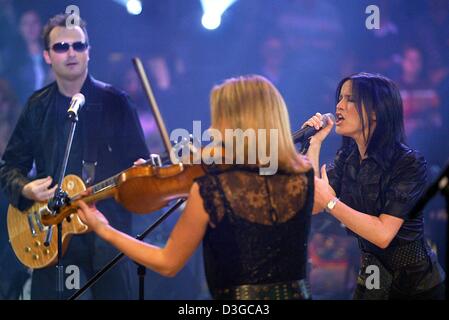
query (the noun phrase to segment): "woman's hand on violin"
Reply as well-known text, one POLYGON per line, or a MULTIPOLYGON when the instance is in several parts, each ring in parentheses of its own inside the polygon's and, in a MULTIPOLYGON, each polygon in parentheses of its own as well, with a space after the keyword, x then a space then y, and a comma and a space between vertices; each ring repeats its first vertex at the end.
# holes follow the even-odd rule
POLYGON ((308 126, 315 128, 316 130, 321 130, 312 136, 310 143, 312 144, 316 143, 321 144, 325 139, 328 135, 332 129, 335 123, 331 120, 333 119, 328 119, 328 124, 325 128, 319 129, 322 127, 323 119, 323 115, 317 112, 314 116, 309 119, 303 124, 301 128, 305 128, 303 127, 308 126))
POLYGON ((84 201, 80 200, 78 202, 79 209, 78 207, 77 213, 83 223, 87 225, 89 229, 97 233, 101 232, 102 228, 109 225, 108 221, 100 211, 96 208, 94 204, 88 206, 84 201))

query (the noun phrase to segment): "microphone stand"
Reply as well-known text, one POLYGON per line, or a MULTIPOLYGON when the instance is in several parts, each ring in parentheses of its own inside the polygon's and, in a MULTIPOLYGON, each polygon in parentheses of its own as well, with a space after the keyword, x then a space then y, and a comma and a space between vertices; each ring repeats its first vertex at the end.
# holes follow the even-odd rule
MULTIPOLYGON (((48 203, 48 207, 51 212, 50 214, 54 216, 58 214, 61 207, 70 203, 70 199, 65 191, 61 187, 65 175, 76 126, 78 121, 78 117, 76 113, 72 113, 68 116, 71 121, 66 147, 60 170, 58 174, 58 186, 52 199, 48 203)), ((58 300, 63 300, 63 275, 62 250, 62 222, 57 224, 57 292, 58 300)), ((45 246, 49 246, 51 242, 53 230, 52 225, 47 232, 46 238, 44 244, 45 246)))
MULTIPOLYGON (((120 253, 115 257, 98 272, 81 288, 74 293, 68 300, 75 300, 80 296, 94 284, 109 270, 114 266, 125 256, 124 253, 120 253)), ((179 199, 170 209, 163 214, 151 225, 141 234, 136 236, 135 239, 142 240, 151 232, 158 226, 186 201, 186 199, 179 199)), ((144 300, 144 287, 145 267, 137 263, 138 267, 139 283, 139 300, 144 300)))
MULTIPOLYGON (((446 208, 446 212, 449 213, 449 160, 445 167, 442 171, 438 177, 427 189, 423 195, 415 205, 412 209, 409 214, 411 218, 416 218, 423 209, 428 202, 440 191, 445 198, 446 208)), ((446 249, 449 245, 449 223, 446 221, 446 249)), ((449 280, 446 275, 445 281, 446 295, 446 299, 449 298, 449 280)), ((449 265, 449 256, 446 252, 446 269, 449 265)))

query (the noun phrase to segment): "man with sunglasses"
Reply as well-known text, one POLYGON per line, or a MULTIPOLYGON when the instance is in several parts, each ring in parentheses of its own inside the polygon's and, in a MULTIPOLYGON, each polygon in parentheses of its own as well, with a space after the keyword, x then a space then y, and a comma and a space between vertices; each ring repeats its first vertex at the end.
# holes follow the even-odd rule
MULTIPOLYGON (((54 72, 56 81, 33 94, 28 100, 7 147, 0 165, 0 185, 7 195, 10 203, 21 211, 29 208, 34 201, 48 201, 53 195, 56 188, 55 182, 64 153, 69 129, 67 111, 72 96, 80 92, 85 96, 85 103, 79 112, 79 119, 73 142, 66 173, 82 177, 86 184, 98 183, 133 165, 134 160, 141 158, 148 158, 148 151, 143 137, 143 133, 135 111, 130 104, 127 95, 107 84, 97 81, 88 73, 89 51, 89 40, 84 21, 80 17, 79 24, 74 26, 65 24, 72 18, 68 14, 56 16, 50 19, 43 31, 44 49, 43 56, 54 72), (34 176, 29 175, 34 163, 36 169, 34 176)), ((118 253, 92 233, 72 237, 63 259, 63 266, 78 266, 81 286, 118 253)), ((119 264, 109 271, 81 298, 102 299, 130 299, 129 262, 119 264)), ((33 270, 31 299, 57 299, 57 269, 53 266, 46 268, 33 270)), ((105 200, 97 204, 100 209, 108 215, 108 219, 120 229, 127 233, 131 232, 131 213, 126 211, 112 200, 105 200)), ((67 288, 66 281, 67 277, 74 274, 64 271, 64 299, 73 294, 77 288, 67 288)))

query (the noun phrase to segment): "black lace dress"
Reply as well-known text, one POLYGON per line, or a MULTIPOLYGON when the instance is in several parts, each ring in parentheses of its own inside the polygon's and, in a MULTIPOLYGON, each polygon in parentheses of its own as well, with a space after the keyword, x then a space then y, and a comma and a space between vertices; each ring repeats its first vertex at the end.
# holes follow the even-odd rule
POLYGON ((218 298, 223 290, 244 285, 257 285, 283 283, 306 279, 307 249, 313 203, 313 169, 306 173, 294 174, 279 172, 275 175, 269 176, 260 175, 257 168, 239 166, 229 170, 211 169, 208 174, 197 179, 205 209, 209 215, 210 221, 203 243, 206 276, 209 288, 213 297, 218 298))

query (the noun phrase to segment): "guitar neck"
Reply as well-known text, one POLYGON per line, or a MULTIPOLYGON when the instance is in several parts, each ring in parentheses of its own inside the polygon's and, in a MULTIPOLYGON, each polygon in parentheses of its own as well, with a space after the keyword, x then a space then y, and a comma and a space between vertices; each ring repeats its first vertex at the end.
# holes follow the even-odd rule
POLYGON ((107 189, 116 187, 116 182, 119 175, 119 174, 116 175, 100 182, 91 187, 94 194, 102 192, 107 189))
POLYGON ((81 200, 89 204, 108 198, 115 196, 117 189, 117 179, 120 174, 118 174, 99 183, 89 188, 90 194, 86 195, 82 193, 76 195, 71 198, 71 203, 67 206, 63 206, 60 210, 59 214, 54 216, 49 214, 43 214, 41 218, 43 224, 47 226, 62 223, 63 220, 72 213, 76 212, 78 206, 77 202, 81 200))
POLYGON ((114 197, 116 190, 116 184, 117 178, 119 174, 114 176, 100 182, 90 187, 92 193, 84 197, 78 195, 72 198, 72 201, 75 201, 81 199, 88 204, 96 202, 107 198, 114 197))

